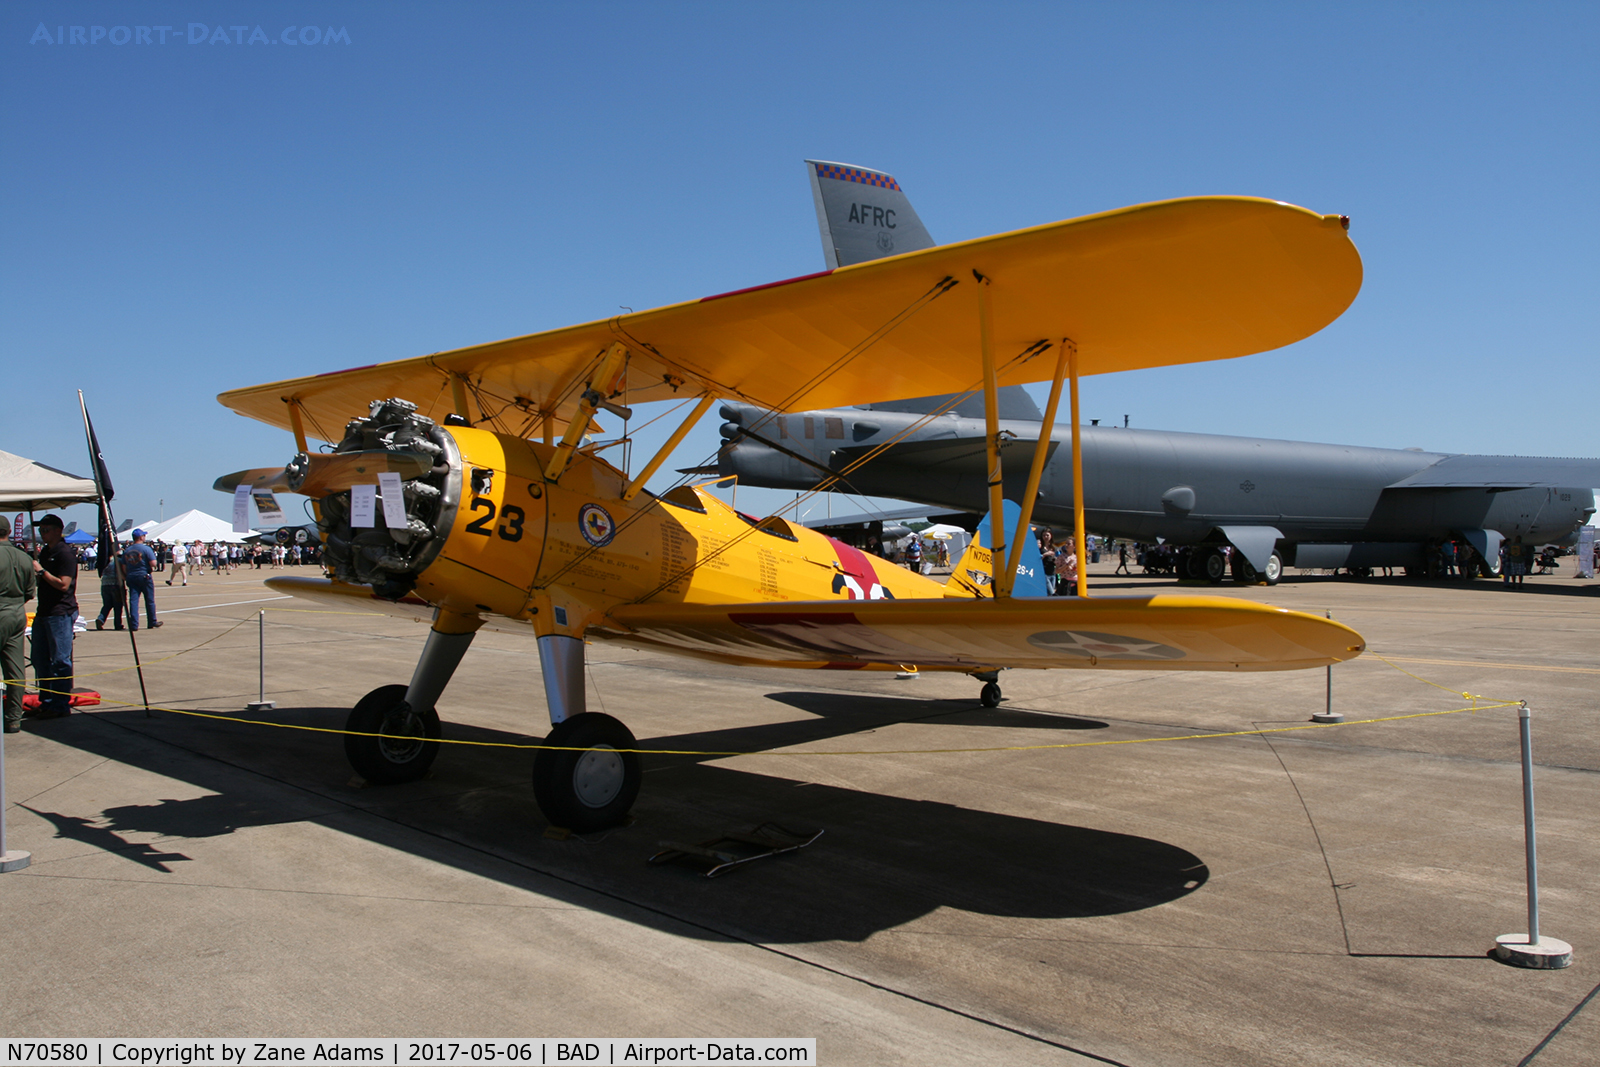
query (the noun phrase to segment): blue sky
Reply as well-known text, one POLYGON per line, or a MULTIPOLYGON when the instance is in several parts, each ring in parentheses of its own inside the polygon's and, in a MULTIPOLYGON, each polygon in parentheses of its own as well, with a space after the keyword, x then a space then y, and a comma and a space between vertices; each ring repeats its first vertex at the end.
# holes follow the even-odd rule
MULTIPOLYGON (((1244 359, 1084 380, 1084 417, 1158 428, 1450 451, 1552 455, 1600 455, 1590 419, 1597 374, 1596 267, 1600 6, 1589 4, 801 3, 381 4, 18 2, 1 8, 0 329, 6 384, 0 448, 86 472, 75 390, 84 389, 118 488, 117 517, 139 520, 198 507, 226 517, 230 500, 209 486, 219 472, 284 462, 295 450, 289 435, 231 414, 214 401, 220 390, 518 335, 815 271, 823 262, 802 158, 833 159, 891 171, 939 242, 960 240, 1150 200, 1197 194, 1257 194, 1349 216, 1366 267, 1364 290, 1341 320, 1297 346, 1244 359)), ((705 461, 717 443, 713 416, 689 439, 676 466, 705 461)), ((745 491, 739 506, 762 511, 788 496, 745 491)))

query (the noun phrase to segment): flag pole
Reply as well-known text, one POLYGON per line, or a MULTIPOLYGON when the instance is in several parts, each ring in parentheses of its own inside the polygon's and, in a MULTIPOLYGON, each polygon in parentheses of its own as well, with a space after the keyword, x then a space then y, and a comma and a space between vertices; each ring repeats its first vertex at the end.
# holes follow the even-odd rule
POLYGON ((103 549, 110 553, 106 564, 112 567, 117 581, 118 596, 127 622, 127 629, 147 718, 152 716, 136 638, 136 620, 132 614, 124 572, 116 546, 116 533, 107 486, 109 479, 87 409, 81 388, 78 392, 93 474, 99 499, 100 523, 104 535, 111 543, 103 549))

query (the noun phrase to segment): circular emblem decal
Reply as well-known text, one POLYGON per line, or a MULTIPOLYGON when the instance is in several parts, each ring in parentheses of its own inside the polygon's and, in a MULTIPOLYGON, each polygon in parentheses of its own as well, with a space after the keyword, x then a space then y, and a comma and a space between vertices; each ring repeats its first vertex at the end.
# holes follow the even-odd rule
POLYGON ((1125 660, 1167 660, 1183 658, 1185 654, 1182 650, 1162 644, 1126 636, 1105 633, 1062 630, 1037 633, 1027 639, 1030 644, 1045 650, 1083 658, 1125 660))
POLYGON ((608 512, 598 504, 591 503, 581 506, 578 515, 580 531, 585 540, 594 547, 603 547, 610 543, 615 533, 615 524, 608 512))

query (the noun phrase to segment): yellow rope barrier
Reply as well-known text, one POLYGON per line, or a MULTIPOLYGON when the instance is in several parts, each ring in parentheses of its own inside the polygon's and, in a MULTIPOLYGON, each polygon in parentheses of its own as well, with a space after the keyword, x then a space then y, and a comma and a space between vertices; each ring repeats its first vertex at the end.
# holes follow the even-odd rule
MULTIPOLYGON (((1086 748, 1164 742, 1230 738, 1374 724, 1520 706, 1520 700, 1500 700, 1453 689, 1421 677, 1381 655, 1369 651, 1368 655, 1418 682, 1471 701, 1468 707, 1329 723, 1306 723, 1289 726, 1157 737, 1024 745, 872 750, 707 750, 634 748, 615 751, 644 755, 674 755, 724 758, 742 756, 862 756, 972 754, 1086 748), (1495 700, 1488 705, 1479 705, 1482 700, 1495 700)), ((378 738, 428 740, 410 735, 387 734, 242 718, 231 715, 151 705, 148 710, 219 721, 335 735, 378 738)), ((432 740, 439 744, 516 749, 546 749, 552 751, 588 751, 577 747, 547 746, 540 741, 518 742, 475 741, 440 737, 432 740)), ((170 661, 201 648, 252 621, 247 618, 197 644, 148 663, 147 667, 170 661)), ((369 613, 277 608, 267 610, 317 614, 365 615, 369 613)), ((141 709, 144 705, 102 697, 101 703, 141 709)), ((124 672, 134 667, 122 667, 77 677, 91 677, 124 672)), ((56 692, 36 686, 42 692, 56 692)))

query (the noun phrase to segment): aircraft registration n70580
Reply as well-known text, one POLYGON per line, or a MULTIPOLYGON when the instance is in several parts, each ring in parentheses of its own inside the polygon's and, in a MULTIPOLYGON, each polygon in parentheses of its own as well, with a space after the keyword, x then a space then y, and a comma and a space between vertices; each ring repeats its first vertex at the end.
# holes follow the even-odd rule
POLYGON ((618 823, 633 805, 642 777, 635 738, 622 722, 585 709, 584 642, 595 639, 754 666, 959 671, 983 680, 982 702, 998 703, 1000 668, 1273 670, 1323 666, 1357 656, 1365 645, 1352 629, 1315 616, 1218 596, 1030 597, 1038 551, 1027 531, 1037 484, 1017 502, 1002 499, 994 395, 1003 385, 1051 381, 1051 420, 1063 386, 1086 374, 1237 357, 1281 347, 1318 331, 1342 313, 1359 291, 1362 267, 1343 218, 1256 198, 1209 197, 1159 202, 863 263, 664 308, 417 358, 233 391, 219 397, 232 410, 293 430, 300 453, 286 466, 221 477, 217 488, 284 488, 316 498, 329 578, 272 578, 278 591, 431 618, 432 627, 409 683, 379 687, 350 713, 345 751, 360 774, 378 784, 420 778, 437 755, 441 726, 435 707, 478 628, 513 628, 537 640, 551 730, 534 761, 534 795, 550 822, 582 832, 618 823), (942 585, 778 518, 750 519, 694 484, 655 494, 643 488, 694 423, 721 397, 787 411, 980 388, 988 401, 991 503, 988 529, 942 585), (627 418, 629 404, 677 397, 691 410, 663 448, 631 476, 586 443, 600 410, 627 418), (331 454, 310 453, 307 428, 336 446, 331 454))

